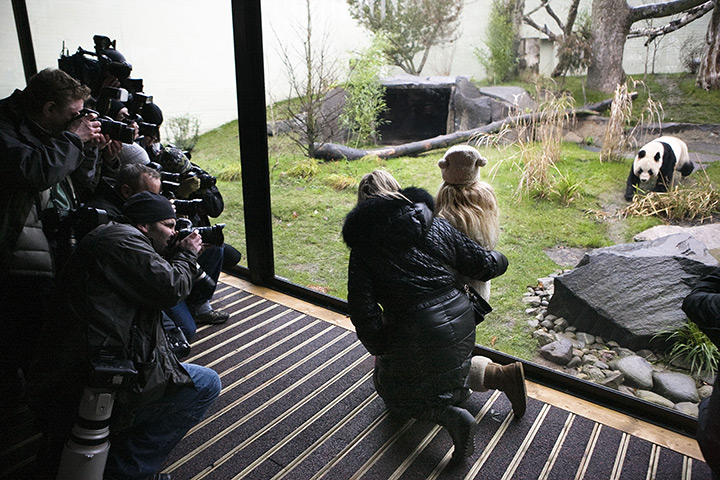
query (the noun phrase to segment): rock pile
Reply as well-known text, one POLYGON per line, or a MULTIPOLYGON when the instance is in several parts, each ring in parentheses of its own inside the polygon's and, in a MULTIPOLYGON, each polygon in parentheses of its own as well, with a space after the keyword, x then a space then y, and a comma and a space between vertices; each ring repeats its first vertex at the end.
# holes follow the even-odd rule
POLYGON ((635 351, 624 348, 614 341, 606 341, 600 337, 580 331, 564 318, 549 314, 546 309, 554 292, 554 278, 563 272, 539 279, 537 286, 529 287, 523 298, 526 308, 525 313, 534 317, 527 322, 535 329, 532 334, 538 343, 540 356, 563 372, 619 391, 632 396, 677 410, 685 414, 697 417, 698 403, 712 393, 712 379, 707 378, 697 379, 692 377, 687 370, 675 365, 668 366, 658 362, 662 355, 646 349, 635 351))

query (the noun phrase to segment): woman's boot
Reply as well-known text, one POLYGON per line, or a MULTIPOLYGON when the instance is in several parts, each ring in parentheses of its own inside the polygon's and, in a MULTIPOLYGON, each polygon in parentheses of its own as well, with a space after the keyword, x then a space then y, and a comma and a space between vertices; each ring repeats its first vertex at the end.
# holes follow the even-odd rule
POLYGON ((480 356, 474 356, 472 360, 470 372, 468 376, 468 387, 477 391, 485 391, 489 389, 496 389, 504 392, 511 404, 515 417, 519 418, 523 416, 526 410, 527 398, 523 367, 521 362, 516 362, 504 366, 493 362, 488 358, 480 356))
POLYGON ((441 407, 434 409, 423 417, 446 428, 452 439, 454 448, 452 458, 452 462, 459 462, 469 457, 474 453, 477 424, 472 414, 467 409, 451 405, 445 407, 441 407))

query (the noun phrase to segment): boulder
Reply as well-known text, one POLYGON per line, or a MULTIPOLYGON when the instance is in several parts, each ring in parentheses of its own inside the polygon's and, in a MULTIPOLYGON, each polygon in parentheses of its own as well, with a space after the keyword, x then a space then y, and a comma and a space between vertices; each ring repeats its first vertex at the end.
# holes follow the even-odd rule
POLYGON ((635 396, 640 399, 673 409, 674 407, 674 403, 666 398, 651 391, 643 390, 638 390, 635 392, 635 396))
POLYGON ((625 378, 625 384, 633 388, 638 388, 646 390, 652 389, 653 385, 653 372, 651 364, 645 359, 637 355, 633 355, 618 359, 612 363, 613 367, 622 372, 625 378))
POLYGON ((691 376, 678 372, 653 372, 653 391, 676 403, 687 402, 699 403, 699 397, 695 382, 691 376))
POLYGON ((573 359, 573 345, 568 339, 561 339, 546 345, 540 348, 539 352, 542 357, 555 363, 562 365, 566 365, 573 359))
POLYGON ((682 301, 700 276, 710 272, 719 262, 709 254, 704 245, 685 232, 646 242, 622 244, 595 250, 586 254, 574 270, 554 278, 555 292, 548 306, 548 313, 564 317, 579 330, 616 342, 625 347, 635 349, 648 348, 654 335, 663 330, 678 328, 686 323, 686 316, 681 309, 682 301))

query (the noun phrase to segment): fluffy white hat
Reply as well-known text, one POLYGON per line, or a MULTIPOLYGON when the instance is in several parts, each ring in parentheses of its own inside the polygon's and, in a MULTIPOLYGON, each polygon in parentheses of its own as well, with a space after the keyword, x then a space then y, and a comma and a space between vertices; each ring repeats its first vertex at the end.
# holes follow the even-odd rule
POLYGON ((470 184, 476 181, 479 172, 479 168, 487 164, 487 159, 481 156, 477 149, 468 145, 457 145, 448 149, 443 158, 439 160, 438 165, 441 170, 443 179, 447 184, 462 185, 470 184))

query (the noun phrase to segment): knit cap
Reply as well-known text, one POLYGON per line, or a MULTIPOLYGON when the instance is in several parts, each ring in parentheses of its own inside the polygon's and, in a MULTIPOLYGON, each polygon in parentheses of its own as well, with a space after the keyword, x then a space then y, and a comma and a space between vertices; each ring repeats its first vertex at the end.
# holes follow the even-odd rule
POLYGON ((122 208, 122 214, 127 217, 130 221, 137 225, 142 224, 147 224, 169 219, 176 218, 175 209, 168 199, 161 195, 147 191, 143 191, 132 196, 125 202, 122 208))
POLYGON ((474 183, 478 176, 479 168, 487 164, 487 159, 481 156, 477 149, 468 145, 457 145, 448 149, 443 158, 439 160, 438 165, 441 170, 443 180, 448 184, 459 185, 465 185, 474 183))

